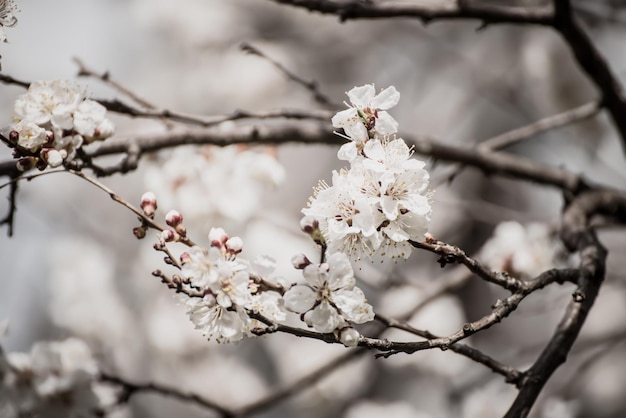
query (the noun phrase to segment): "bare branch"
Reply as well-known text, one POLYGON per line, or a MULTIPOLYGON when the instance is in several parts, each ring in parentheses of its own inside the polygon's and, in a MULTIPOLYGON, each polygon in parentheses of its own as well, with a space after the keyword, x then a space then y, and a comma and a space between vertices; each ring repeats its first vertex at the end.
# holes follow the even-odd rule
POLYGON ((569 0, 555 0, 555 14, 554 27, 563 37, 572 51, 578 63, 600 91, 602 96, 602 103, 608 110, 615 125, 619 131, 622 143, 623 151, 626 152, 626 96, 619 80, 613 73, 606 60, 595 46, 579 22, 572 13, 571 6, 569 0))
POLYGON ((100 381, 119 386, 122 388, 123 393, 121 403, 125 402, 132 396, 137 393, 144 392, 152 392, 177 399, 184 402, 189 402, 218 413, 223 417, 234 417, 232 411, 216 402, 203 398, 196 394, 185 393, 177 389, 154 383, 146 383, 140 384, 131 382, 123 378, 109 374, 102 373, 99 378, 100 381))
POLYGON ((507 413, 505 418, 522 417, 527 415, 545 384, 557 368, 564 363, 584 323, 589 311, 594 303, 605 275, 607 251, 598 240, 594 230, 588 227, 592 216, 599 213, 609 215, 626 224, 626 194, 605 190, 584 192, 568 206, 563 215, 561 237, 566 246, 571 250, 577 250, 581 256, 578 278, 578 287, 552 337, 534 364, 525 374, 519 394, 507 413))
POLYGON ((353 0, 342 1, 332 0, 269 0, 277 3, 302 8, 319 13, 336 15, 343 21, 353 19, 378 19, 396 17, 420 18, 424 23, 439 19, 477 19, 489 23, 513 23, 549 25, 552 21, 553 13, 551 7, 541 7, 531 8, 502 6, 494 4, 467 2, 448 2, 440 4, 429 4, 425 3, 409 4, 405 2, 376 2, 353 0))
POLYGON ((271 58, 257 48, 245 42, 240 44, 240 49, 245 52, 263 58, 269 62, 289 79, 309 90, 313 96, 314 99, 320 104, 328 108, 339 108, 341 105, 334 103, 324 94, 320 91, 317 82, 313 81, 308 81, 304 79, 288 69, 279 62, 271 58))

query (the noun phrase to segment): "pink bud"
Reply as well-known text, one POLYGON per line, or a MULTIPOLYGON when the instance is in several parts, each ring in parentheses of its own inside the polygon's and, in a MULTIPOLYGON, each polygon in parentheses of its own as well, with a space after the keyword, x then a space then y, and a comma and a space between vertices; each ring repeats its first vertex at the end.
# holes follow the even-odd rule
POLYGON ((221 248, 226 242, 229 238, 224 229, 220 228, 211 228, 209 235, 209 239, 211 246, 221 248))
POLYGON ((180 238, 179 234, 172 230, 163 230, 160 235, 161 240, 165 242, 171 242, 178 241, 180 238))
POLYGON ((141 200, 140 206, 146 216, 151 217, 153 216, 158 206, 157 203, 156 196, 151 192, 147 192, 142 195, 141 200))
POLYGON ((181 264, 185 264, 191 261, 191 257, 189 253, 185 252, 183 252, 180 256, 180 258, 181 264))
POLYGON ((234 254, 237 254, 241 252, 243 248, 243 242, 241 238, 239 237, 231 237, 226 241, 225 245, 228 251, 234 254))
POLYGON ((299 254, 294 256, 293 256, 291 260, 293 266, 297 269, 304 269, 304 268, 312 263, 304 254, 299 254))
POLYGON ((183 222, 183 217, 178 211, 174 210, 170 210, 165 216, 165 220, 168 225, 172 227, 175 227, 183 222))

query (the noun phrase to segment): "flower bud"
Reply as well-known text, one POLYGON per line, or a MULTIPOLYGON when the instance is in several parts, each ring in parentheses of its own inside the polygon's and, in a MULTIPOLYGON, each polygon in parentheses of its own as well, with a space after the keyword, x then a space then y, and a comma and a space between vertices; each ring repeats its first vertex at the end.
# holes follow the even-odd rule
POLYGON ((223 247, 226 242, 229 238, 224 229, 220 228, 211 228, 209 235, 209 239, 211 246, 220 248, 223 247))
POLYGON ((40 153, 42 160, 46 162, 50 167, 54 168, 58 167, 62 165, 63 161, 67 156, 67 152, 63 149, 59 150, 51 148, 45 148, 40 153))
POLYGON ((37 165, 38 159, 35 157, 24 157, 17 161, 16 166, 16 167, 19 171, 24 172, 28 171, 35 167, 37 165))
POLYGON ((291 260, 292 264, 295 268, 300 270, 313 263, 303 254, 298 254, 294 256, 293 256, 291 260))
POLYGON ((241 238, 239 237, 231 237, 226 241, 225 245, 227 250, 233 254, 237 254, 241 252, 243 248, 243 242, 241 238))
POLYGON ((151 192, 147 192, 142 195, 141 200, 140 206, 146 216, 153 217, 154 214, 158 206, 157 203, 156 196, 151 192))
POLYGON ((164 242, 174 242, 179 240, 180 238, 179 234, 172 230, 163 230, 160 235, 161 240, 164 242))
POLYGON ((187 252, 183 252, 180 256, 180 261, 183 265, 191 261, 191 257, 189 253, 187 252))
POLYGON ((146 227, 142 226, 138 227, 133 228, 133 232, 134 236, 138 239, 142 239, 145 238, 147 230, 146 227))
POLYGON ((319 221, 315 218, 311 216, 305 216, 301 219, 300 224, 302 231, 310 235, 313 240, 318 244, 322 245, 326 242, 324 238, 319 227, 319 221))
POLYGON ((19 139, 19 132, 15 130, 11 130, 13 131, 10 131, 9 136, 8 138, 12 145, 14 145, 18 143, 19 139))
POLYGON ((311 216, 304 216, 300 221, 300 226, 303 232, 304 232, 310 235, 314 233, 314 231, 319 229, 319 221, 313 217, 311 216))
POLYGON ((357 330, 353 328, 345 328, 339 331, 340 335, 339 339, 344 346, 349 347, 357 347, 361 336, 357 330))
POLYGON ((174 210, 170 210, 166 215, 165 220, 168 225, 173 228, 176 232, 182 236, 186 236, 186 229, 183 223, 183 217, 178 211, 174 210))

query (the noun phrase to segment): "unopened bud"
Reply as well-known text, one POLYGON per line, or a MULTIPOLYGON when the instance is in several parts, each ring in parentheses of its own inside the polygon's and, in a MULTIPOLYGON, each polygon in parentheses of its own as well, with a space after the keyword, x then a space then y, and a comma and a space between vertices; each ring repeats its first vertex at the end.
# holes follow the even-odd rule
POLYGON ((63 150, 64 149, 59 150, 51 148, 44 148, 40 153, 42 160, 46 162, 50 167, 54 168, 59 167, 67 156, 67 151, 63 150))
POLYGON ((18 143, 19 139, 19 132, 14 130, 12 130, 11 132, 10 130, 9 136, 8 138, 11 143, 12 144, 14 145, 18 143))
POLYGON ((225 245, 228 251, 234 254, 237 254, 241 252, 243 248, 243 242, 241 238, 239 237, 231 237, 226 241, 225 245))
POLYGON ((142 195, 141 200, 140 206, 146 216, 153 217, 154 214, 158 206, 157 203, 156 196, 151 192, 147 192, 142 195))
POLYGON ((220 248, 223 247, 226 242, 229 238, 224 229, 220 228, 211 228, 209 235, 209 239, 211 246, 220 248))
POLYGON ((33 157, 24 157, 17 161, 16 166, 16 167, 19 171, 24 172, 28 171, 32 169, 37 165, 38 159, 39 158, 33 157))
POLYGON ((180 256, 180 261, 183 265, 191 261, 191 257, 189 253, 185 252, 183 252, 180 256))
POLYGON ((138 239, 142 239, 145 238, 147 230, 146 227, 142 226, 138 227, 133 228, 133 232, 134 236, 138 239))
POLYGON ((174 242, 179 240, 180 238, 179 234, 172 230, 163 230, 160 235, 161 240, 164 242, 174 242))
POLYGON ((319 227, 319 221, 311 216, 306 216, 301 219, 300 224, 302 231, 310 235, 313 240, 318 244, 322 245, 326 242, 319 227))
POLYGON ((304 232, 310 235, 314 233, 314 231, 319 229, 319 221, 313 217, 311 216, 304 216, 300 221, 300 226, 303 232, 304 232))
POLYGON ((166 215, 165 219, 167 224, 173 228, 178 233, 182 236, 186 236, 186 229, 183 223, 183 216, 178 211, 174 210, 170 210, 166 215))
POLYGON ((348 347, 357 347, 361 336, 357 330, 353 328, 345 328, 339 331, 340 335, 340 339, 341 343, 348 347))
POLYGON ((312 263, 304 254, 299 254, 292 257, 291 261, 294 268, 301 270, 312 263))

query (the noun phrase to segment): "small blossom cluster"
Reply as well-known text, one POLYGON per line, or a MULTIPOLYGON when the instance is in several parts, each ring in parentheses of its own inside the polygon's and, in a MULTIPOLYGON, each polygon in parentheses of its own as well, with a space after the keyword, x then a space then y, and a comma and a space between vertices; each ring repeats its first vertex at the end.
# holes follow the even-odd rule
POLYGON ((264 149, 258 147, 250 148, 235 145, 223 147, 213 146, 191 147, 179 147, 161 155, 167 159, 163 161, 159 158, 149 164, 145 177, 146 187, 157 194, 162 205, 169 207, 175 206, 183 212, 191 225, 198 223, 219 223, 223 226, 230 221, 243 222, 257 214, 259 205, 268 191, 282 183, 285 178, 285 170, 269 147, 264 149))
POLYGON ((3 28, 6 27, 10 27, 14 26, 17 22, 17 17, 16 19, 15 14, 18 10, 13 0, 0 0, 0 42, 7 42, 7 38, 5 34, 3 28))
POLYGON ((81 417, 92 416, 101 405, 95 386, 99 370, 88 346, 81 340, 71 338, 60 342, 38 342, 32 348, 30 353, 17 352, 5 354, 0 347, 0 410, 2 416, 73 417, 81 417))
POLYGON ((84 90, 68 81, 55 80, 31 83, 28 92, 18 97, 14 105, 15 118, 16 124, 9 136, 10 145, 15 148, 15 156, 19 158, 18 169, 25 171, 35 167, 43 169, 48 166, 57 167, 72 160, 81 146, 106 139, 113 134, 114 127, 111 121, 106 118, 106 108, 97 102, 86 98, 84 90))
POLYGON ((351 89, 347 94, 351 102, 348 109, 337 113, 332 119, 333 127, 342 128, 350 141, 340 148, 337 158, 350 162, 350 168, 333 172, 332 185, 321 182, 303 213, 319 221, 325 243, 330 253, 344 252, 359 260, 364 255, 370 257, 378 252, 383 256, 408 258, 412 248, 409 241, 422 241, 428 229, 431 215, 431 208, 428 191, 429 174, 424 168, 426 163, 412 158, 412 152, 403 139, 393 136, 397 131, 398 123, 385 111, 398 103, 400 95, 393 86, 383 90, 377 95, 373 84, 351 89))
POLYGON ((201 329, 204 335, 219 342, 236 342, 247 336, 253 335, 253 330, 262 329, 265 324, 254 318, 256 315, 272 322, 281 321, 287 318, 281 293, 283 287, 274 279, 269 279, 275 268, 275 261, 268 256, 260 257, 251 262, 239 257, 243 247, 243 241, 238 237, 229 237, 222 228, 212 228, 209 234, 210 248, 195 246, 181 256, 182 275, 196 293, 186 300, 188 314, 197 329, 201 329))
POLYGON ((559 259, 563 250, 555 233, 546 224, 538 223, 531 223, 523 225, 515 221, 506 221, 497 225, 492 236, 482 247, 480 258, 492 269, 498 271, 504 271, 514 276, 519 276, 523 278, 532 278, 558 264, 566 264, 564 260, 559 259))

